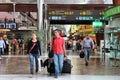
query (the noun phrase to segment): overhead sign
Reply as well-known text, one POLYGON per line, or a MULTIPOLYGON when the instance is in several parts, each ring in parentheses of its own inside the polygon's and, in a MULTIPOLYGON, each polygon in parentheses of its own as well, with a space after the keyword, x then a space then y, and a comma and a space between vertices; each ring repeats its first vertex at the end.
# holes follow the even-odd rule
POLYGON ((93 27, 98 28, 102 26, 104 24, 100 21, 99 21, 95 20, 97 21, 92 22, 93 27))
POLYGON ((70 15, 68 16, 75 15, 82 15, 80 16, 87 15, 103 15, 104 14, 103 10, 48 10, 48 15, 70 15))
POLYGON ((104 12, 104 17, 107 18, 109 17, 120 13, 120 6, 115 6, 117 7, 113 7, 109 9, 104 12))
POLYGON ((103 16, 104 12, 101 10, 48 10, 48 12, 47 16, 48 20, 93 20, 97 19, 104 20, 103 16))

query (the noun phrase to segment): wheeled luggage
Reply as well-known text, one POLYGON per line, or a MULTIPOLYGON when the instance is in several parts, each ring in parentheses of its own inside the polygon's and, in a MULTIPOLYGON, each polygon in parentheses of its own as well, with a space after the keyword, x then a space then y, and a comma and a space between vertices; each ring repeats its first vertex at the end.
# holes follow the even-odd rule
MULTIPOLYGON (((47 72, 51 74, 50 75, 53 73, 55 73, 55 67, 53 59, 52 58, 50 59, 46 59, 44 63, 44 67, 47 66, 47 72)), ((71 64, 71 60, 69 59, 65 59, 63 64, 63 68, 62 73, 71 73, 72 65, 71 64)))
POLYGON ((63 68, 62 73, 71 73, 72 65, 71 64, 71 60, 69 59, 65 59, 63 64, 63 68))

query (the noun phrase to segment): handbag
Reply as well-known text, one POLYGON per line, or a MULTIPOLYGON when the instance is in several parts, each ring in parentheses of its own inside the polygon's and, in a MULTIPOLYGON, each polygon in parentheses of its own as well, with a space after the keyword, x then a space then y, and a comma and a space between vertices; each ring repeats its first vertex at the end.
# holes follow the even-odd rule
POLYGON ((38 58, 38 63, 39 67, 38 65, 38 71, 39 71, 43 70, 41 68, 41 58, 38 58))
POLYGON ((79 58, 84 58, 85 54, 84 55, 84 51, 81 51, 79 55, 81 57, 79 58))
POLYGON ((38 70, 41 71, 42 69, 43 66, 44 68, 44 64, 42 59, 40 58, 38 58, 38 66, 39 64, 38 70))
POLYGON ((50 50, 48 56, 50 57, 48 58, 53 58, 54 54, 53 50, 50 50))

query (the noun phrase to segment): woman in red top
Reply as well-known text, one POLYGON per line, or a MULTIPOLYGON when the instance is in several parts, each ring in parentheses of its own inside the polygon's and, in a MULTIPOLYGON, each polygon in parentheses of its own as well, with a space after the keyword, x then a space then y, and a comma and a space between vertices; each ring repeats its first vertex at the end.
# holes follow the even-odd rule
POLYGON ((60 35, 60 30, 56 29, 55 31, 54 29, 54 36, 55 36, 52 41, 52 48, 54 53, 54 57, 55 71, 55 78, 59 78, 57 77, 61 74, 63 66, 64 56, 66 56, 65 42, 64 40, 60 35))
POLYGON ((17 45, 18 43, 17 39, 14 39, 13 42, 14 49, 14 53, 15 55, 17 45))

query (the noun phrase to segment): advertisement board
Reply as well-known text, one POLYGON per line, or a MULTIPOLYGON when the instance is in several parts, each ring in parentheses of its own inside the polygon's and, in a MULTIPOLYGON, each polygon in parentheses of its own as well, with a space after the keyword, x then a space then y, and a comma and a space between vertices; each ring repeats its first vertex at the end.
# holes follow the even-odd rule
POLYGON ((11 22, 5 22, 7 23, 3 22, 0 22, 0 29, 5 29, 16 30, 17 29, 16 24, 17 23, 11 22))

